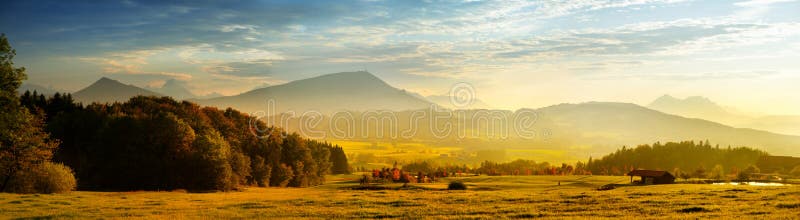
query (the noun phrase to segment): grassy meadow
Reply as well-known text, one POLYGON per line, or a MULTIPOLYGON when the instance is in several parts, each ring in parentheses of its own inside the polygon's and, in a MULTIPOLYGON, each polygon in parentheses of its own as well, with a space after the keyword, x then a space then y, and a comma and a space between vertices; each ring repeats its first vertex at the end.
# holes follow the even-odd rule
POLYGON ((637 218, 641 217, 669 219, 680 218, 797 218, 800 211, 800 186, 746 186, 683 184, 640 186, 625 186, 606 191, 597 191, 595 187, 610 183, 628 183, 629 177, 591 176, 539 176, 467 177, 446 179, 439 183, 417 184, 404 188, 399 184, 382 185, 389 189, 377 190, 352 189, 358 186, 356 175, 329 176, 327 184, 311 188, 263 188, 255 187, 236 192, 201 193, 173 192, 91 192, 79 191, 63 194, 0 194, 0 217, 5 219, 46 218, 78 218, 174 219, 265 218, 513 218, 543 217, 548 218, 580 217, 603 218, 637 218), (465 191, 446 191, 447 182, 455 179, 463 181, 470 188, 465 191))
MULTIPOLYGON (((456 145, 445 142, 413 141, 399 141, 395 142, 385 141, 364 141, 342 140, 325 140, 340 146, 350 155, 349 159, 358 167, 364 167, 370 169, 376 168, 391 167, 394 161, 406 162, 422 160, 461 164, 477 165, 484 161, 488 160, 493 161, 498 159, 490 158, 480 158, 475 156, 474 149, 469 149, 456 145), (448 156, 442 158, 443 154, 448 156)), ((534 149, 519 146, 517 147, 509 147, 503 148, 507 155, 505 159, 509 160, 522 159, 538 161, 565 162, 572 163, 587 159, 576 157, 566 150, 556 149, 534 149)))

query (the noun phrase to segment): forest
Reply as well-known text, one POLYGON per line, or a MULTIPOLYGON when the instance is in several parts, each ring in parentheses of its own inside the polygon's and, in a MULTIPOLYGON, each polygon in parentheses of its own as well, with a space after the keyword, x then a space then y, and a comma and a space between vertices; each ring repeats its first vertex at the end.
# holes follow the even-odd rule
POLYGON ((668 142, 664 144, 657 142, 651 145, 641 145, 634 148, 623 147, 615 152, 596 160, 590 158, 586 165, 587 169, 593 174, 606 175, 622 175, 633 169, 647 169, 666 170, 678 175, 682 173, 697 173, 699 177, 703 173, 709 174, 713 172, 719 174, 716 176, 724 176, 728 174, 736 174, 745 169, 755 165, 759 157, 768 155, 766 152, 747 147, 725 147, 713 146, 707 141, 696 142, 692 141, 685 141, 681 142, 668 142))
POLYGON ((135 97, 124 103, 102 104, 95 103, 85 106, 74 102, 69 94, 56 94, 49 98, 39 94, 27 92, 20 97, 20 103, 30 111, 45 118, 45 131, 49 132, 52 138, 59 140, 60 144, 53 156, 53 160, 74 169, 79 189, 90 190, 160 190, 183 189, 200 191, 209 190, 232 190, 244 185, 305 187, 323 184, 326 173, 348 173, 347 160, 341 147, 322 142, 303 138, 294 133, 288 133, 276 127, 267 127, 264 123, 233 109, 222 110, 210 107, 202 107, 190 102, 179 102, 167 97, 135 97))

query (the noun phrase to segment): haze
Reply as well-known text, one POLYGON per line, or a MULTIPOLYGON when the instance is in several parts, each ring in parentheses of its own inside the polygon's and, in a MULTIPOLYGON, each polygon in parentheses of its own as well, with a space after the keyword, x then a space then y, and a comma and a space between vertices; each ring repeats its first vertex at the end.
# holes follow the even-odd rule
POLYGON ((274 1, 255 3, 208 3, 166 4, 161 1, 128 1, 93 3, 71 3, 56 1, 13 1, 0 9, 0 29, 8 36, 18 53, 16 64, 27 67, 29 83, 75 93, 105 75, 141 87, 157 87, 172 79, 182 81, 193 93, 234 95, 260 87, 337 72, 367 70, 394 86, 424 95, 444 95, 454 83, 466 82, 475 86, 478 97, 494 108, 541 107, 564 102, 603 101, 630 102, 645 105, 665 93, 679 97, 702 96, 742 111, 769 114, 793 114, 800 111, 800 96, 796 95, 800 77, 797 71, 800 63, 800 2, 779 0, 754 1, 722 1, 641 0, 637 1, 526 2, 464 1, 427 2, 392 1, 274 1))

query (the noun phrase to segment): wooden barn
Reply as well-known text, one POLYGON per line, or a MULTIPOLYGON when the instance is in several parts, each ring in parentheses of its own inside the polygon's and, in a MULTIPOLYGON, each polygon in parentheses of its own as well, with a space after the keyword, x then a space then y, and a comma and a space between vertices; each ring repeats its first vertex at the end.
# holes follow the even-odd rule
POLYGON ((675 179, 673 175, 666 171, 650 170, 633 170, 626 175, 631 176, 631 182, 634 183, 633 176, 637 176, 641 177, 639 184, 669 184, 674 183, 675 179))

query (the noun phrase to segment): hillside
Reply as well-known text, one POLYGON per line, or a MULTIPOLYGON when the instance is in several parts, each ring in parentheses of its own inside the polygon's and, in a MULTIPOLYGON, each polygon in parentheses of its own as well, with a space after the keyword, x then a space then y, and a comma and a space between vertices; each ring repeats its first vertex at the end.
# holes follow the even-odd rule
POLYGON ((144 89, 131 85, 127 85, 112 79, 103 77, 89 86, 74 93, 72 95, 75 100, 86 104, 95 102, 102 103, 124 102, 137 95, 150 96, 162 96, 161 94, 144 89))
MULTIPOLYGON (((722 146, 747 146, 763 150, 776 155, 799 155, 796 146, 800 146, 800 136, 783 135, 759 130, 736 128, 706 120, 689 118, 664 113, 633 104, 604 102, 590 102, 577 104, 562 104, 531 110, 536 113, 536 121, 529 131, 536 135, 532 138, 523 138, 514 128, 514 111, 493 111, 492 116, 487 118, 487 111, 475 110, 456 110, 451 113, 458 117, 464 116, 467 120, 445 117, 436 124, 437 131, 449 125, 454 129, 445 135, 433 131, 431 122, 432 115, 442 116, 447 114, 422 111, 422 118, 418 118, 415 131, 411 137, 403 135, 412 127, 412 119, 415 113, 410 111, 395 112, 397 129, 393 131, 386 122, 381 129, 370 121, 363 120, 365 113, 351 112, 355 119, 352 126, 342 124, 342 120, 337 121, 336 127, 330 124, 330 117, 323 118, 317 126, 306 131, 325 132, 327 140, 343 139, 359 141, 368 143, 376 141, 389 142, 416 142, 431 146, 457 146, 466 151, 512 149, 519 154, 533 150, 540 150, 563 152, 563 158, 585 158, 591 155, 599 156, 607 154, 624 145, 633 146, 642 143, 694 140, 707 140, 722 146), (352 135, 343 135, 339 132, 331 132, 335 129, 353 131, 352 135), (492 126, 487 126, 485 118, 492 120, 492 126), (397 138, 392 141, 392 132, 396 132, 397 138)), ((294 131, 300 131, 299 125, 302 119, 290 120, 288 125, 280 125, 294 131)))
POLYGON ((592 102, 579 104, 564 104, 543 108, 538 110, 544 120, 551 121, 555 127, 554 135, 578 140, 585 145, 604 145, 608 144, 627 145, 657 141, 706 140, 722 145, 743 146, 748 146, 768 151, 770 153, 780 155, 784 154, 797 155, 796 146, 800 146, 800 136, 783 135, 759 130, 733 127, 701 119, 688 118, 664 113, 633 104, 617 103, 592 102), (557 134, 558 131, 567 132, 564 134, 557 134))
POLYGON ((267 111, 267 100, 275 100, 275 110, 279 112, 294 111, 300 113, 311 110, 329 113, 346 110, 362 111, 369 110, 390 110, 397 111, 415 109, 428 108, 432 103, 413 96, 408 92, 393 87, 368 72, 361 71, 357 72, 346 72, 324 75, 312 78, 294 81, 285 84, 256 89, 239 95, 206 99, 194 100, 203 105, 215 106, 221 108, 232 107, 246 112, 267 111))

